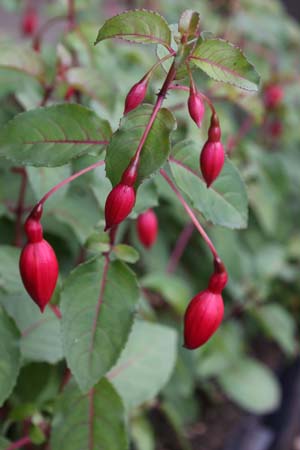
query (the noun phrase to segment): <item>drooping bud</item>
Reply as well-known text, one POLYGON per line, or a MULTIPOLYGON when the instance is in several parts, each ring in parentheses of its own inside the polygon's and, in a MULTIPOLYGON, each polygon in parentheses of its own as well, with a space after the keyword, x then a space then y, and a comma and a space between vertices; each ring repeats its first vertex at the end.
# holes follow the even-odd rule
POLYGON ((66 91, 65 95, 64 96, 64 100, 67 101, 71 100, 71 99, 74 95, 76 93, 76 89, 74 87, 70 86, 69 86, 66 91))
POLYGON ((276 119, 271 120, 269 124, 268 125, 268 130, 270 134, 273 138, 280 138, 283 132, 283 126, 281 120, 278 118, 274 118, 276 119))
POLYGON ((22 19, 22 31, 24 35, 28 36, 32 36, 35 32, 38 26, 38 17, 37 12, 35 8, 29 7, 25 12, 22 19))
POLYGON ((156 241, 158 229, 158 223, 156 215, 152 209, 148 209, 148 210, 138 216, 137 223, 137 230, 140 242, 147 248, 150 248, 154 243, 156 241))
POLYGON ((218 119, 215 113, 212 116, 210 127, 208 133, 208 139, 204 145, 200 157, 200 165, 202 174, 208 188, 212 184, 219 175, 223 167, 225 159, 225 154, 223 146, 220 140, 221 138, 221 131, 218 119))
POLYGON ((184 322, 184 346, 189 349, 196 349, 205 343, 215 332, 219 326, 223 318, 224 312, 224 306, 222 297, 220 294, 216 294, 207 289, 199 293, 191 300, 185 313, 184 322))
POLYGON ((124 110, 124 114, 126 114, 140 105, 143 101, 145 97, 148 85, 149 77, 145 76, 137 83, 131 88, 126 97, 124 110))
POLYGON ((223 262, 218 257, 214 261, 214 272, 209 281, 209 285, 207 289, 201 292, 194 297, 189 304, 184 317, 184 337, 185 347, 189 349, 194 349, 204 344, 215 332, 219 326, 223 318, 224 312, 224 306, 222 296, 222 292, 228 281, 228 276, 223 262))
POLYGON ((201 125, 205 111, 205 109, 204 104, 200 95, 195 89, 191 88, 190 89, 190 94, 188 100, 188 107, 189 113, 191 117, 200 129, 201 125))
POLYGON ((284 94, 283 87, 277 84, 270 84, 265 88, 264 95, 264 102, 267 108, 268 108, 272 109, 277 107, 281 102, 283 98, 284 94))
POLYGON ((135 203, 135 191, 133 186, 129 186, 121 182, 115 186, 109 194, 106 200, 105 209, 105 218, 106 222, 105 231, 116 225, 120 223, 129 215, 133 208, 135 203))
POLYGON ((27 220, 25 224, 25 231, 28 237, 28 241, 21 253, 19 264, 20 272, 23 283, 28 293, 41 310, 42 313, 50 300, 55 289, 58 276, 58 262, 54 251, 50 244, 43 238, 43 230, 38 215, 32 214, 27 220))

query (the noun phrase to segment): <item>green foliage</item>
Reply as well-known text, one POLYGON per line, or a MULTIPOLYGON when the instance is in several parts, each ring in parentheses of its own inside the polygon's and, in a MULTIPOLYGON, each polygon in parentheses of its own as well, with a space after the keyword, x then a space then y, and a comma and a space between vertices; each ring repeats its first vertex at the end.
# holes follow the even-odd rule
POLYGON ((53 429, 51 437, 51 447, 54 450, 59 450, 63 448, 66 450, 80 450, 84 448, 93 450, 101 447, 110 450, 124 450, 128 448, 124 411, 121 399, 112 386, 106 379, 102 379, 89 393, 83 395, 74 382, 70 384, 58 400, 54 412, 53 429))
POLYGON ((135 307, 138 297, 138 289, 134 275, 123 263, 116 261, 109 264, 104 257, 96 257, 75 269, 70 275, 64 284, 61 294, 62 320, 62 336, 65 356, 68 364, 77 382, 84 393, 94 386, 97 382, 112 366, 116 361, 127 340, 133 321, 135 307))
POLYGON ((74 158, 87 153, 98 154, 102 151, 110 137, 110 127, 107 121, 102 120, 91 110, 80 105, 74 105, 63 104, 43 108, 25 112, 17 116, 4 127, 0 133, 0 156, 4 156, 16 163, 34 166, 43 166, 50 167, 59 166, 71 161, 74 158))

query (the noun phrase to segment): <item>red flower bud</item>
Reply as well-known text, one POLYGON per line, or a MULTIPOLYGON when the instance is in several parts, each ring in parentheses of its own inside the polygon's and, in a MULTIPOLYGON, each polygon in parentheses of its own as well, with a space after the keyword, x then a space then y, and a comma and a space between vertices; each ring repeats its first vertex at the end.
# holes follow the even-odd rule
POLYGON ((76 93, 76 89, 74 87, 70 86, 69 86, 66 91, 64 98, 65 102, 66 101, 72 100, 71 99, 74 95, 76 93))
POLYGON ((30 36, 34 34, 38 26, 38 16, 36 10, 33 8, 28 8, 25 12, 22 19, 22 31, 24 35, 30 36))
POLYGON ((200 157, 200 165, 202 174, 207 185, 208 188, 219 175, 223 167, 225 159, 225 155, 223 146, 220 140, 221 138, 221 130, 219 125, 219 121, 217 116, 215 113, 212 115, 210 127, 208 131, 208 139, 205 144, 202 150, 200 157))
POLYGON ((279 85, 275 84, 271 84, 265 88, 264 95, 264 102, 267 108, 268 108, 272 109, 277 107, 281 102, 283 98, 284 94, 283 88, 279 85))
POLYGON ((196 90, 190 89, 190 94, 188 100, 188 107, 189 113, 191 117, 199 128, 200 128, 203 118, 205 111, 205 109, 204 104, 200 95, 196 90))
POLYGON ((196 349, 205 343, 215 332, 219 326, 223 318, 224 310, 223 300, 221 294, 215 294, 208 289, 199 293, 191 300, 185 313, 184 322, 184 346, 189 349, 196 349))
POLYGON ((21 277, 24 285, 28 293, 39 307, 42 313, 50 300, 55 288, 58 276, 58 264, 55 253, 50 245, 43 237, 43 230, 38 218, 29 217, 25 224, 25 230, 28 238, 28 242, 23 249, 21 253, 19 265, 21 277))
POLYGON ((213 183, 220 173, 223 167, 225 159, 225 155, 223 147, 221 142, 213 142, 207 141, 204 146, 200 158, 200 164, 203 177, 208 187, 213 183))
POLYGON ((145 97, 148 85, 148 78, 144 78, 137 83, 132 87, 128 93, 125 101, 124 114, 126 114, 140 105, 143 101, 145 97))
POLYGON ((270 134, 273 138, 277 138, 281 137, 283 131, 283 127, 282 122, 278 119, 275 118, 270 122, 268 126, 268 130, 270 134))
POLYGON ((106 200, 105 209, 105 218, 106 222, 105 231, 114 226, 120 223, 129 215, 133 208, 135 203, 135 191, 133 187, 122 183, 117 184, 109 194, 106 200))
POLYGON ((156 215, 152 209, 148 209, 148 210, 138 216, 137 223, 137 230, 140 242, 147 248, 150 248, 154 243, 156 241, 158 228, 158 223, 156 215))

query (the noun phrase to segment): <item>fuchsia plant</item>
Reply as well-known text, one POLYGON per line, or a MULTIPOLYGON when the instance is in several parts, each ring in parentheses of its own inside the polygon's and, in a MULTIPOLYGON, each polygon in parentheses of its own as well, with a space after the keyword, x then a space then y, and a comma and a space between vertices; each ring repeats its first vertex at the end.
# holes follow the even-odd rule
MULTIPOLYGON (((111 230, 111 246, 118 225, 126 219, 134 208, 139 184, 140 168, 144 147, 151 132, 166 96, 170 90, 179 89, 190 92, 187 103, 190 116, 197 126, 201 126, 205 112, 204 102, 206 101, 211 110, 211 117, 207 140, 200 154, 201 171, 208 189, 221 173, 225 160, 225 155, 221 140, 221 128, 216 110, 209 98, 196 87, 191 67, 193 63, 197 64, 201 62, 201 47, 210 43, 199 37, 199 15, 191 11, 186 11, 180 20, 181 39, 177 43, 177 51, 166 44, 168 54, 156 62, 143 78, 130 89, 125 100, 124 114, 127 115, 140 106, 145 97, 150 78, 156 69, 169 59, 172 61, 147 123, 136 148, 120 176, 120 181, 113 187, 106 200, 105 209, 105 231, 111 230), (178 70, 186 66, 190 84, 189 88, 175 82, 178 70)), ((227 281, 227 272, 216 250, 191 209, 167 173, 161 168, 161 173, 175 193, 212 252, 215 264, 215 268, 207 289, 201 292, 192 299, 187 309, 185 317, 185 346, 190 349, 196 348, 205 343, 218 327, 223 317, 223 301, 221 295, 227 281)), ((65 180, 46 194, 30 214, 25 224, 25 228, 29 241, 24 248, 20 260, 20 270, 25 287, 30 295, 43 311, 54 290, 58 274, 58 266, 54 252, 47 242, 43 240, 40 220, 44 201, 61 186, 97 166, 95 164, 65 180)), ((139 216, 137 222, 138 235, 144 246, 148 248, 153 245, 157 234, 157 220, 153 211, 149 210, 139 216)), ((109 27, 109 20, 99 32, 97 42, 106 39, 105 27, 109 27)), ((278 95, 272 91, 267 94, 268 105, 273 104, 278 95)), ((74 89, 69 86, 64 98, 68 100, 74 95, 74 89)), ((123 14, 134 15, 141 14, 137 11, 123 14)), ((152 12, 140 13, 148 15, 150 20, 152 12)), ((110 21, 118 21, 118 16, 110 21)), ((109 252, 106 261, 109 265, 109 252)), ((121 21, 119 33, 122 33, 121 21)))

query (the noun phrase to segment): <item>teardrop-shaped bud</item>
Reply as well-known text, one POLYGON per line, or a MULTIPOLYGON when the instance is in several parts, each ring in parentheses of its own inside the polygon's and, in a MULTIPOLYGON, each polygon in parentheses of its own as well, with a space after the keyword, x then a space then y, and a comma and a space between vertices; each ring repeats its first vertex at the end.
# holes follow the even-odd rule
POLYGON ((191 300, 185 313, 184 322, 184 346, 189 349, 196 349, 205 343, 215 332, 219 326, 223 318, 224 312, 224 306, 222 296, 211 292, 207 289, 199 293, 191 300))
POLYGON ((133 208, 135 203, 135 191, 133 187, 120 183, 115 186, 109 194, 106 200, 105 209, 105 218, 106 222, 105 231, 116 225, 120 223, 129 215, 133 208))
POLYGON ((189 113, 191 117, 200 129, 201 125, 204 115, 205 111, 205 107, 201 97, 199 93, 195 90, 194 89, 190 89, 190 94, 188 100, 188 107, 189 113))
POLYGON ((37 12, 35 8, 28 8, 25 12, 22 19, 22 31, 24 35, 29 36, 33 35, 35 32, 38 26, 38 17, 37 12))
POLYGON ((150 248, 154 243, 156 241, 158 229, 158 223, 156 215, 152 209, 148 209, 148 210, 138 216, 137 223, 137 230, 140 242, 147 248, 150 248))
POLYGON ((221 142, 208 141, 205 144, 202 150, 200 157, 200 165, 202 174, 208 188, 212 184, 219 175, 223 167, 225 159, 225 155, 223 146, 221 142))
POLYGON ((42 312, 50 300, 55 289, 58 276, 58 262, 54 251, 50 244, 43 238, 43 231, 39 220, 29 217, 25 224, 25 230, 28 238, 28 242, 22 250, 19 263, 20 272, 23 283, 28 293, 38 306, 42 312))
POLYGON ((140 105, 143 101, 146 95, 148 85, 149 77, 145 77, 137 83, 132 87, 128 93, 125 101, 124 114, 126 114, 140 105))
POLYGON ((264 95, 264 102, 267 108, 268 108, 272 109, 277 107, 282 101, 284 94, 283 87, 277 84, 270 84, 265 88, 264 95))

